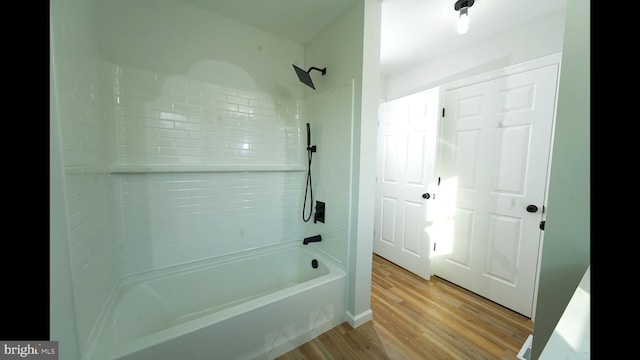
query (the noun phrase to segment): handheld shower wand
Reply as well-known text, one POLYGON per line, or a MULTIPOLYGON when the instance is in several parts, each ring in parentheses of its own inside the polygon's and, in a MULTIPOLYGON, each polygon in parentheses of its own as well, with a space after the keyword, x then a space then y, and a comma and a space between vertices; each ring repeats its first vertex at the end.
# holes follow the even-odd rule
POLYGON ((311 146, 311 135, 310 124, 308 123, 306 124, 307 134, 307 150, 312 152, 316 152, 316 147, 315 145, 311 146))
POLYGON ((308 165, 308 169, 306 186, 304 200, 302 215, 303 221, 307 223, 310 219, 313 211, 310 207, 310 211, 308 217, 305 216, 305 213, 307 201, 307 194, 309 191, 310 197, 310 204, 313 205, 313 196, 312 181, 311 172, 312 156, 313 152, 316 152, 316 146, 311 144, 311 135, 310 124, 308 123, 306 124, 307 134, 307 143, 308 165))

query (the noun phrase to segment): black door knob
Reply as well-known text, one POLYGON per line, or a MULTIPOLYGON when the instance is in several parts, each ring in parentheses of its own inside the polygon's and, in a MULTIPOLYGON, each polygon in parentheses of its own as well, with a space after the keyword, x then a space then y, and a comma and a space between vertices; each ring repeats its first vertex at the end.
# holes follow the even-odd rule
POLYGON ((526 211, 532 213, 533 213, 537 212, 538 208, 537 206, 533 205, 529 205, 526 207, 526 211))
POLYGON ((424 193, 423 195, 422 193, 422 198, 425 199, 429 199, 431 197, 429 193, 424 193))

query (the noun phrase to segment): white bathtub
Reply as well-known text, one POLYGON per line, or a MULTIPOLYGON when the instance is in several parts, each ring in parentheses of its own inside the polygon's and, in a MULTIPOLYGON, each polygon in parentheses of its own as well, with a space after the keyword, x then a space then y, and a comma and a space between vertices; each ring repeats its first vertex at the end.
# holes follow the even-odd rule
POLYGON ((254 250, 178 267, 131 276, 122 281, 102 321, 101 329, 88 359, 153 359, 157 360, 170 359, 224 359, 272 359, 308 341, 345 321, 346 303, 346 273, 342 266, 310 245, 285 244, 269 248, 254 250), (313 258, 317 260, 317 268, 312 267, 313 258))

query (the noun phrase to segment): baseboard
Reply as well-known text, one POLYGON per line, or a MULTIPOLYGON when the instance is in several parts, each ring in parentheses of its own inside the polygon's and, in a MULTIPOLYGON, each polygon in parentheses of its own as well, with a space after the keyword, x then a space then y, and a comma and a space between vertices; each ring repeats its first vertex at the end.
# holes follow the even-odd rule
POLYGON ((366 311, 361 313, 356 316, 354 316, 348 311, 346 312, 347 320, 352 327, 356 328, 365 323, 373 319, 372 312, 370 309, 366 311))
POLYGON ((532 358, 531 357, 532 335, 529 335, 522 346, 518 354, 517 353, 517 358, 520 360, 529 360, 532 358))

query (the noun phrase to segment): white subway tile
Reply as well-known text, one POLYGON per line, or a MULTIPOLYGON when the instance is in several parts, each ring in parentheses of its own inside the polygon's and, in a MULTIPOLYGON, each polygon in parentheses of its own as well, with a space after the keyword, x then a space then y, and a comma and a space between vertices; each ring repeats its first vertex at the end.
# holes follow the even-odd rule
POLYGON ((238 107, 238 111, 243 113, 252 114, 257 113, 259 110, 256 108, 249 106, 239 105, 238 107))
POLYGON ((163 129, 159 129, 159 135, 160 137, 177 139, 188 139, 189 135, 188 131, 178 130, 163 129))
POLYGON ((164 103, 168 105, 177 104, 187 104, 188 102, 188 95, 177 94, 169 93, 164 93, 159 97, 158 102, 164 103))
POLYGON ((177 147, 192 148, 199 148, 203 146, 203 142, 201 140, 185 139, 176 139, 175 142, 175 146, 177 147))
POLYGON ((185 121, 189 120, 187 116, 183 114, 172 112, 163 111, 159 112, 159 118, 161 119, 170 120, 185 121))
POLYGON ((228 97, 227 95, 227 100, 226 102, 230 104, 244 105, 247 106, 249 105, 249 101, 248 99, 236 96, 229 95, 228 97))
POLYGON ((147 138, 144 143, 144 145, 156 147, 174 147, 175 145, 175 139, 167 138, 147 138))
POLYGON ((216 102, 215 105, 215 107, 216 109, 228 111, 226 114, 230 114, 228 112, 237 112, 238 110, 238 105, 236 104, 224 103, 220 103, 216 102))
POLYGON ((196 96, 200 97, 200 90, 201 89, 192 87, 175 84, 175 85, 172 86, 172 93, 175 94, 179 95, 196 96))
POLYGON ((172 121, 156 119, 149 119, 149 118, 144 120, 144 126, 147 127, 162 129, 173 129, 174 127, 174 122, 172 121))
POLYGON ((118 136, 119 140, 121 144, 126 145, 143 145, 145 142, 145 138, 142 136, 118 136))
POLYGON ((200 107, 207 106, 210 108, 213 108, 213 104, 212 101, 204 99, 199 96, 188 96, 187 99, 187 104, 191 105, 195 105, 200 107))
POLYGON ((219 109, 215 108, 213 109, 203 108, 203 109, 202 113, 203 117, 211 119, 218 119, 223 117, 226 115, 227 111, 223 109, 219 109))
POLYGON ((198 124, 198 129, 189 132, 189 138, 192 139, 204 140, 205 138, 205 133, 204 133, 199 129, 203 126, 199 125, 198 124))
POLYGON ((200 106, 185 104, 173 104, 173 109, 175 112, 189 114, 197 114, 202 113, 202 107, 200 106))

